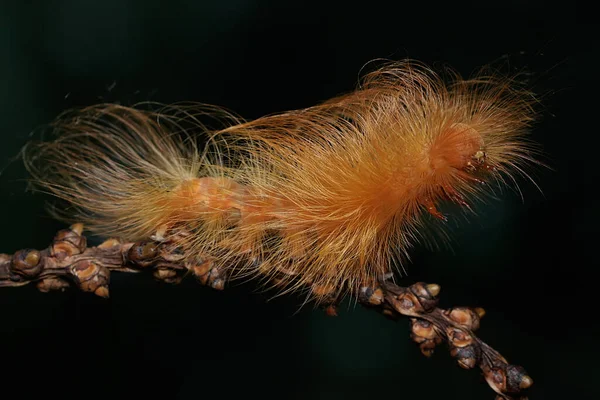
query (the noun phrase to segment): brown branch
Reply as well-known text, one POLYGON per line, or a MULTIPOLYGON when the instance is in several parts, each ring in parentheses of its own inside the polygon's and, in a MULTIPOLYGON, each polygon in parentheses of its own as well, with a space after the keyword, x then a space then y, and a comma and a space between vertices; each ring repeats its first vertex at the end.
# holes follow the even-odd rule
MULTIPOLYGON (((110 271, 138 273, 144 271, 151 271, 155 278, 170 283, 179 283, 185 274, 193 274, 200 283, 219 290, 223 289, 227 278, 226 272, 218 268, 208 259, 192 265, 184 261, 181 253, 174 242, 150 240, 132 243, 124 243, 117 239, 110 239, 95 247, 87 247, 87 239, 82 235, 83 225, 75 224, 68 229, 59 231, 48 248, 40 251, 32 249, 19 250, 12 255, 0 254, 0 287, 15 287, 35 282, 40 291, 63 290, 72 285, 102 297, 109 297, 110 271)), ((524 392, 534 383, 522 367, 510 364, 499 353, 475 336, 484 312, 481 308, 458 307, 446 310, 437 308, 437 297, 441 288, 435 284, 416 283, 406 288, 398 286, 386 278, 382 279, 377 287, 362 287, 358 300, 364 306, 376 309, 393 320, 403 316, 410 317, 413 340, 418 343, 424 356, 432 356, 435 346, 443 341, 447 342, 451 354, 462 368, 469 369, 479 365, 488 384, 498 395, 497 400, 527 400, 524 392)), ((340 299, 336 299, 324 309, 330 315, 336 315, 336 305, 340 299)))
POLYGON ((498 394, 496 400, 526 400, 525 391, 534 383, 522 367, 509 364, 504 357, 472 333, 478 329, 485 312, 482 308, 457 307, 446 310, 436 307, 440 288, 437 284, 416 283, 407 288, 398 286, 384 278, 376 288, 363 287, 358 302, 368 307, 375 308, 392 319, 396 319, 402 315, 411 317, 411 337, 420 347, 423 354, 428 357, 432 355, 435 347, 443 341, 447 342, 451 354, 462 368, 469 369, 479 366, 488 384, 498 394))
POLYGON ((201 283, 217 289, 224 289, 225 277, 220 270, 212 266, 210 261, 202 262, 197 265, 190 265, 183 262, 183 257, 174 243, 149 240, 132 243, 124 243, 117 239, 109 239, 96 247, 87 247, 87 240, 82 234, 83 224, 76 224, 67 229, 59 231, 49 247, 40 251, 33 249, 22 249, 12 255, 0 254, 0 287, 14 287, 36 282, 38 289, 45 292, 58 289, 64 289, 73 285, 87 292, 92 292, 101 297, 109 297, 110 271, 135 273, 145 271, 151 271, 155 278, 170 283, 178 283, 187 272, 192 273, 201 283))

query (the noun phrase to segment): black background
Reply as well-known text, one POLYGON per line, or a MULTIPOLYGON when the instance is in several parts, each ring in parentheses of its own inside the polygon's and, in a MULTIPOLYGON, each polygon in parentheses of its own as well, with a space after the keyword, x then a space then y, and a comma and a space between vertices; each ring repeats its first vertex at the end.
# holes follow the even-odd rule
MULTIPOLYGON (((595 313, 593 272, 598 211, 592 189, 597 181, 598 85, 597 21, 591 12, 572 1, 554 4, 535 1, 412 3, 400 2, 170 1, 114 0, 1 2, 0 13, 0 169, 0 251, 10 253, 22 247, 44 248, 61 225, 46 216, 43 196, 27 193, 21 161, 12 159, 39 128, 65 109, 106 101, 128 104, 147 100, 169 102, 192 100, 224 106, 248 118, 314 104, 355 87, 361 68, 373 58, 414 58, 435 66, 450 65, 466 76, 490 62, 508 72, 526 71, 531 88, 542 98, 540 120, 531 134, 542 146, 551 169, 537 169, 533 174, 543 193, 528 181, 519 181, 525 198, 508 190, 500 200, 479 207, 481 217, 467 222, 453 220, 453 248, 432 253, 418 248, 403 284, 421 280, 442 284, 442 305, 481 305, 488 311, 479 334, 511 361, 525 366, 535 381, 530 399, 598 399, 595 313)), ((173 288, 144 276, 113 276, 110 301, 77 292, 41 294, 32 287, 0 289, 0 396, 18 392, 20 399, 52 394, 64 398, 200 398, 208 396, 313 399, 418 398, 492 399, 494 395, 477 372, 460 370, 442 348, 428 361, 409 340, 407 321, 395 323, 346 302, 339 318, 329 318, 309 307, 297 311, 302 299, 291 297, 269 301, 248 283, 217 294, 190 281, 173 288)))

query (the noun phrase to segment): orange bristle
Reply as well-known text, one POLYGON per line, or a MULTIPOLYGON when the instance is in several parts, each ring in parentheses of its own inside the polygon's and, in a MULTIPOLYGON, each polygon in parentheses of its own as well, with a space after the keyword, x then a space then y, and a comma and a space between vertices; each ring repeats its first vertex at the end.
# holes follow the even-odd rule
POLYGON ((289 291, 309 287, 316 300, 349 292, 355 295, 361 286, 369 285, 393 269, 394 260, 406 258, 407 249, 424 235, 422 219, 427 212, 444 220, 436 205, 447 198, 465 207, 486 188, 481 181, 502 182, 536 159, 523 136, 534 118, 531 93, 515 88, 512 80, 487 77, 447 82, 425 67, 410 61, 387 65, 367 75, 358 89, 319 105, 245 122, 217 108, 204 106, 171 106, 155 112, 105 103, 62 116, 54 125, 59 136, 55 141, 28 146, 25 153, 27 165, 39 187, 71 203, 71 208, 57 211, 61 218, 83 222, 95 233, 135 240, 153 236, 176 237, 190 265, 209 258, 232 268, 236 276, 262 277, 267 283, 289 291), (222 120, 225 127, 211 130, 199 121, 210 115, 222 120))

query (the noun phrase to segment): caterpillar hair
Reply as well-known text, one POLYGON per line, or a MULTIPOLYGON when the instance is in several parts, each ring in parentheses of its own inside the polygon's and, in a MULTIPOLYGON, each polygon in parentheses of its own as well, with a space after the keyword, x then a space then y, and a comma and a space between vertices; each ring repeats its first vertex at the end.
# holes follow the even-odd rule
POLYGON ((438 209, 440 202, 451 201, 465 209, 500 185, 516 185, 515 177, 537 162, 535 148, 527 139, 527 133, 535 119, 535 98, 513 79, 481 74, 468 80, 451 73, 449 79, 414 61, 406 61, 387 64, 366 75, 355 90, 312 107, 246 121, 219 107, 185 104, 155 107, 102 104, 62 114, 52 125, 57 137, 51 141, 29 144, 23 153, 26 165, 37 187, 69 203, 54 210, 56 217, 72 222, 83 222, 92 233, 133 241, 150 238, 175 243, 189 265, 207 264, 227 267, 232 277, 257 279, 284 292, 304 289, 315 302, 347 294, 358 295, 361 287, 370 287, 407 261, 410 247, 421 240, 435 240, 444 222, 426 228, 428 218, 447 219, 438 209))

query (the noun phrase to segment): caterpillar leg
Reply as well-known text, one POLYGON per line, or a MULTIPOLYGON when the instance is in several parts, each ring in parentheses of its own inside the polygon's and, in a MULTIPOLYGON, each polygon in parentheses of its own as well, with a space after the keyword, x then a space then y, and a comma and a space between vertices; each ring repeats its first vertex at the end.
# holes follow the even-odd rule
POLYGON ((423 207, 434 217, 443 221, 447 221, 447 217, 440 212, 437 208, 435 202, 430 197, 426 197, 422 199, 421 198, 420 202, 423 207))
POLYGON ((443 187, 446 199, 457 204, 470 210, 471 210, 471 206, 468 204, 463 196, 451 187, 447 186, 443 187))

